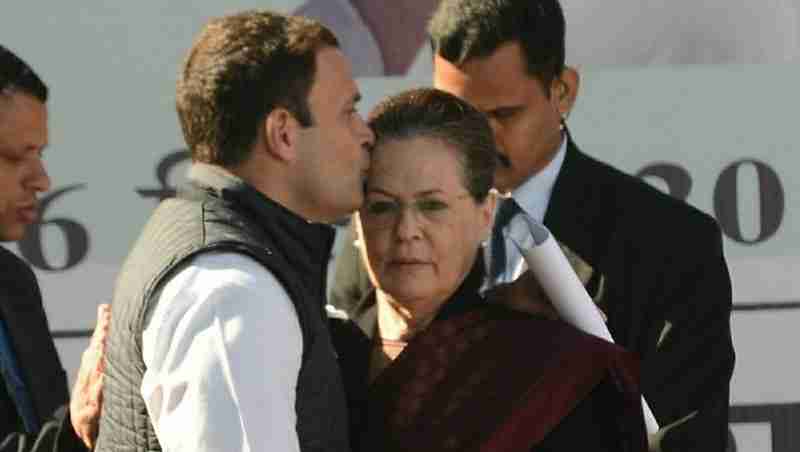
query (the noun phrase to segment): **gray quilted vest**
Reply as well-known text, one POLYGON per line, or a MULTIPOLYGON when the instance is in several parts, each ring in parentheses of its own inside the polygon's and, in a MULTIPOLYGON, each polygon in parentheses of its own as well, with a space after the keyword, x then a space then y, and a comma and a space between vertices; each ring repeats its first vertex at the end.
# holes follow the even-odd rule
POLYGON ((145 367, 142 357, 142 335, 145 317, 154 307, 160 285, 187 261, 198 254, 213 251, 237 252, 250 256, 272 272, 289 294, 295 307, 303 335, 303 356, 296 389, 297 432, 301 449, 305 452, 328 451, 350 452, 345 397, 339 368, 328 329, 324 306, 325 272, 334 233, 329 226, 308 223, 238 179, 207 165, 195 164, 192 169, 190 186, 175 198, 162 202, 153 214, 126 260, 118 277, 113 297, 111 330, 108 342, 103 408, 97 451, 161 451, 140 392, 145 367))

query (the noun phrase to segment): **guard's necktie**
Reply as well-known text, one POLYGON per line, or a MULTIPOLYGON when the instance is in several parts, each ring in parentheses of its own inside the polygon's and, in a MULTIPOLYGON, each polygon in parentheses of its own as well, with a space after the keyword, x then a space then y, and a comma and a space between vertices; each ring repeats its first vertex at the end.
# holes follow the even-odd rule
POLYGON ((522 210, 514 199, 509 197, 502 199, 496 215, 492 233, 491 252, 492 259, 491 272, 491 281, 496 282, 501 275, 506 271, 507 261, 505 241, 503 230, 510 222, 513 217, 522 210))

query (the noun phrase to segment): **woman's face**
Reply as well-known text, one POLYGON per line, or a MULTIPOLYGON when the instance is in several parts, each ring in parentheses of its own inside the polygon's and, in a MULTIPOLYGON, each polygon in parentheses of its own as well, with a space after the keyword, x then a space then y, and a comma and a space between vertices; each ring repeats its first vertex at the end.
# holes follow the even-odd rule
POLYGON ((492 220, 493 199, 490 195, 483 203, 477 203, 464 186, 461 163, 453 147, 440 140, 424 137, 392 140, 380 144, 373 150, 367 183, 365 204, 359 212, 362 234, 373 284, 412 312, 429 312, 437 309, 457 288, 466 276, 474 263, 481 241, 488 237, 492 220))

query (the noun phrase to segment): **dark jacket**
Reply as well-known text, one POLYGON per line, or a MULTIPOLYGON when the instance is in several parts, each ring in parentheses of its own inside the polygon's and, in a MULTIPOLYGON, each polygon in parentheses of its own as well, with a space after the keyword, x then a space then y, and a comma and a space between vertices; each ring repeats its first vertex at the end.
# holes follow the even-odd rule
POLYGON ((729 388, 734 362, 730 325, 732 302, 731 282, 723 253, 721 231, 714 219, 683 202, 666 195, 642 181, 581 153, 570 139, 562 169, 556 181, 544 222, 560 241, 591 265, 595 272, 589 291, 602 291, 600 305, 607 315, 609 328, 616 342, 642 357, 641 389, 662 428, 674 424, 661 441, 662 451, 724 451, 727 443, 729 388))
POLYGON ((0 391, 0 452, 35 451, 82 451, 87 449, 73 431, 66 406, 68 399, 67 379, 51 336, 37 281, 34 274, 28 265, 14 254, 0 246, 0 314, 6 325, 24 382, 29 392, 35 413, 42 428, 37 434, 26 434, 4 384, 0 391), (54 449, 54 442, 59 444, 54 449))

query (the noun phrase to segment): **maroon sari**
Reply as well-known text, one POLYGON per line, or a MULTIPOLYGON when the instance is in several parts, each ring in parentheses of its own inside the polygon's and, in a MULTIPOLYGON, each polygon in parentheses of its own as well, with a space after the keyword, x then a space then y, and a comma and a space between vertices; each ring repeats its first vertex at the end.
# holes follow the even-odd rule
POLYGON ((500 308, 483 305, 434 322, 412 340, 394 362, 370 385, 367 404, 368 427, 361 432, 362 451, 531 451, 585 398, 603 381, 612 381, 616 393, 603 407, 603 418, 612 416, 620 451, 647 451, 647 444, 638 386, 638 363, 631 355, 614 345, 579 331, 561 322, 542 319, 500 308))

